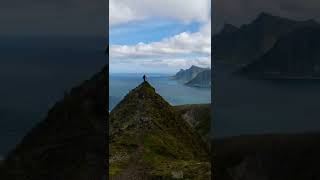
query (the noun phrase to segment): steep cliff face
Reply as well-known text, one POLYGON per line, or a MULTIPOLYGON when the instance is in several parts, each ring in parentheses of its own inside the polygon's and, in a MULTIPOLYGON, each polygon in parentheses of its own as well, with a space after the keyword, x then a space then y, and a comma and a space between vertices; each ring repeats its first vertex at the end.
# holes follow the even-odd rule
POLYGON ((1 179, 11 180, 66 180, 86 180, 90 179, 95 180, 100 180, 106 173, 106 155, 107 147, 106 143, 107 129, 106 123, 107 115, 107 66, 102 71, 89 80, 77 87, 72 89, 60 102, 56 103, 48 113, 47 117, 30 131, 10 154, 4 160, 0 169, 0 175, 1 179))
POLYGON ((272 78, 309 78, 320 77, 320 27, 307 27, 296 30, 281 38, 279 40, 272 49, 260 58, 256 59, 255 61, 244 68, 244 71, 249 74, 257 77, 272 78))
POLYGON ((205 88, 211 87, 211 70, 207 70, 203 71, 197 74, 193 79, 186 83, 186 85, 190 86, 199 87, 207 87, 205 88))
POLYGON ((137 179, 168 178, 191 178, 206 179, 210 178, 210 168, 207 145, 202 140, 199 134, 175 111, 173 107, 162 98, 148 82, 144 82, 134 89, 114 108, 110 114, 109 123, 110 123, 109 134, 110 143, 109 147, 110 151, 109 156, 109 171, 111 179, 128 179, 128 177, 136 177, 137 179))
POLYGON ((318 170, 318 166, 320 159, 319 151, 320 149, 319 142, 320 138, 320 134, 313 134, 280 135, 257 135, 237 137, 222 139, 213 141, 213 146, 216 147, 212 150, 214 154, 213 165, 215 168, 214 178, 224 180, 295 180, 311 180, 320 178, 320 174, 318 170))
POLYGON ((226 25, 224 29, 219 33, 214 36, 212 40, 213 48, 215 49, 214 54, 216 60, 225 62, 230 63, 241 64, 245 64, 249 63, 253 60, 261 56, 273 47, 279 38, 291 32, 296 29, 303 27, 315 26, 318 25, 315 21, 310 20, 306 21, 295 21, 288 19, 275 16, 265 13, 261 13, 254 21, 249 24, 241 26, 240 28, 236 28, 229 25, 226 25))
POLYGON ((203 68, 196 66, 192 65, 194 66, 192 66, 188 69, 184 70, 182 69, 172 77, 173 79, 180 80, 184 82, 188 82, 194 78, 201 72, 209 69, 205 68, 203 68))

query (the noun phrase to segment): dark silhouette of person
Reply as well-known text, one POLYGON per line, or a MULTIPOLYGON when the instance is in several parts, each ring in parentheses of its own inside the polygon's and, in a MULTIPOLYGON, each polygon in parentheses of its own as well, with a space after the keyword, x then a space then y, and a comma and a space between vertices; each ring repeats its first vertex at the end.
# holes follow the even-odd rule
POLYGON ((146 75, 144 73, 143 78, 144 82, 146 82, 146 75))

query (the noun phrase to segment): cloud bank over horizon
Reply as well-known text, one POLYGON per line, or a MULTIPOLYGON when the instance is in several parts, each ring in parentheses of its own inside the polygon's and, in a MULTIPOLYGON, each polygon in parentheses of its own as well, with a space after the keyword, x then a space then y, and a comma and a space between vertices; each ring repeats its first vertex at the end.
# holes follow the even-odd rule
POLYGON ((151 72, 173 72, 182 68, 188 68, 192 65, 196 65, 204 67, 210 67, 211 63, 211 15, 210 17, 211 7, 210 0, 201 0, 197 1, 187 0, 179 0, 175 1, 163 0, 110 0, 110 14, 109 19, 110 25, 110 29, 116 31, 118 27, 122 32, 126 27, 130 29, 130 23, 135 22, 135 26, 144 25, 140 27, 153 26, 157 26, 157 30, 146 32, 135 32, 130 34, 130 31, 123 33, 124 36, 142 36, 138 43, 130 44, 123 43, 121 44, 112 43, 110 47, 110 72, 151 72), (170 26, 171 29, 185 29, 174 34, 165 33, 169 30, 156 24, 159 19, 162 21, 173 21, 177 23, 173 26, 170 26), (148 41, 140 34, 152 35, 156 31, 162 34, 161 38, 148 39, 148 41), (192 23, 196 23, 195 31, 185 28, 192 23))

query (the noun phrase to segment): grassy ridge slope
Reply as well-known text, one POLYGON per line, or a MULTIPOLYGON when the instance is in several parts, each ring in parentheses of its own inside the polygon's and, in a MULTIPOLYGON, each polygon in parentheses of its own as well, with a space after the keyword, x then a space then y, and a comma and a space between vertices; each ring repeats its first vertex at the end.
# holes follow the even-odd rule
POLYGON ((128 94, 114 109, 110 114, 110 123, 109 136, 111 143, 109 146, 110 151, 109 158, 111 179, 123 179, 128 178, 128 174, 135 177, 150 179, 155 177, 168 179, 176 177, 192 178, 197 179, 208 179, 210 176, 210 167, 207 147, 200 137, 189 124, 185 122, 172 106, 163 99, 148 82, 144 82, 128 94))

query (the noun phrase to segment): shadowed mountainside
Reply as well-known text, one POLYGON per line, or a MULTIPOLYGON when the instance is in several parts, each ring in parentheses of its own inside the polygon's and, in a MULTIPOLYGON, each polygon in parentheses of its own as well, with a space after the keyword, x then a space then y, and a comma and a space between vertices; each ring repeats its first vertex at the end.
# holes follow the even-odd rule
POLYGON ((255 61, 244 68, 243 71, 248 74, 255 77, 270 78, 320 78, 320 26, 318 27, 307 27, 295 30, 287 35, 279 39, 275 46, 264 55, 260 58, 256 59, 255 61))
POLYGON ((253 22, 249 24, 243 25, 239 28, 235 27, 231 25, 225 25, 224 29, 219 33, 213 36, 212 42, 213 46, 215 59, 218 61, 221 61, 229 63, 242 64, 247 64, 258 58, 272 48, 278 40, 281 37, 293 31, 302 27, 319 26, 316 22, 312 20, 304 21, 296 21, 288 19, 275 16, 265 13, 261 13, 253 22))
POLYGON ((72 89, 70 93, 66 93, 64 99, 54 105, 45 119, 36 125, 23 139, 17 146, 6 158, 2 163, 0 170, 0 178, 7 180, 45 180, 86 180, 90 179, 95 180, 99 180, 106 176, 106 141, 107 127, 106 123, 107 111, 107 65, 102 71, 89 80, 77 87, 72 89))

